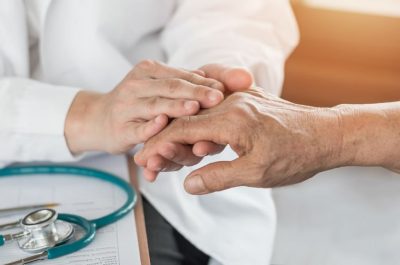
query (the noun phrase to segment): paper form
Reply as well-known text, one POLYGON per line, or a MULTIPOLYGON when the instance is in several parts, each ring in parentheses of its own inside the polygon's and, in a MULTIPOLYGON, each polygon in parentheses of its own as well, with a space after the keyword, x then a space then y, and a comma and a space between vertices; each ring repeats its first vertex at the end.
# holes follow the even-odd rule
MULTIPOLYGON (((108 213, 122 205, 125 199, 124 193, 118 188, 104 182, 89 178, 70 176, 53 176, 32 176, 16 177, 0 179, 0 208, 6 208, 16 206, 54 202, 62 204, 55 209, 61 213, 69 213, 81 215, 89 219, 96 218, 108 213)), ((134 214, 132 213, 121 220, 98 231, 94 242, 86 248, 78 252, 62 258, 46 261, 38 264, 47 264, 62 265, 66 264, 81 265, 133 265, 140 264, 140 259, 134 214)), ((109 172, 128 180, 129 176, 126 159, 122 156, 102 156, 83 161, 76 165, 90 167, 109 172)), ((18 248, 17 243, 14 242, 0 248, 0 264, 20 259, 29 255, 18 248)), ((23 216, 11 216, 0 219, 0 223, 11 221, 23 216)))

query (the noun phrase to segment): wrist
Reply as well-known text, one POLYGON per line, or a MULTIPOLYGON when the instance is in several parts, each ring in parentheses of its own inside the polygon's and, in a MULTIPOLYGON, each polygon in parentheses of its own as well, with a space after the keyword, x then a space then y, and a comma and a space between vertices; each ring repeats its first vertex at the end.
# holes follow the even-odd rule
POLYGON ((400 128, 395 129, 394 123, 399 124, 399 119, 395 120, 388 110, 390 110, 386 104, 371 104, 369 105, 341 105, 334 107, 339 113, 343 136, 341 155, 341 162, 342 166, 378 166, 391 167, 397 163, 396 159, 400 156, 393 147, 399 145, 399 138, 400 128))
POLYGON ((317 172, 323 171, 342 166, 346 161, 346 157, 343 156, 343 128, 339 111, 333 108, 314 108, 309 119, 311 122, 312 120, 310 128, 312 137, 310 144, 314 147, 312 147, 316 152, 312 163, 314 163, 313 169, 317 172))
POLYGON ((95 124, 98 111, 98 107, 102 94, 88 91, 79 91, 73 101, 66 117, 64 133, 68 147, 73 154, 79 154, 88 151, 94 151, 98 149, 96 145, 96 128, 95 124))

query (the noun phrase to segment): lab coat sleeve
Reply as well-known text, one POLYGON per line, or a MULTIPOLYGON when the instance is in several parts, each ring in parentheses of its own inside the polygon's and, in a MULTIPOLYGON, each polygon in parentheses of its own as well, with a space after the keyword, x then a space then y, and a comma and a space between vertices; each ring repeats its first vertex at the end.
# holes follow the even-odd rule
POLYGON ((173 17, 163 32, 162 41, 170 65, 192 69, 211 63, 220 63, 233 66, 240 66, 248 68, 254 75, 256 84, 273 93, 280 94, 283 81, 284 64, 285 60, 298 42, 298 33, 296 23, 288 0, 249 0, 245 1, 233 0, 181 0, 178 5, 173 17))
POLYGON ((49 161, 67 161, 75 159, 69 150, 64 137, 64 123, 68 110, 79 89, 48 84, 29 79, 29 67, 28 40, 24 9, 22 1, 1 1, 0 6, 0 151, 0 168, 12 162, 49 161))

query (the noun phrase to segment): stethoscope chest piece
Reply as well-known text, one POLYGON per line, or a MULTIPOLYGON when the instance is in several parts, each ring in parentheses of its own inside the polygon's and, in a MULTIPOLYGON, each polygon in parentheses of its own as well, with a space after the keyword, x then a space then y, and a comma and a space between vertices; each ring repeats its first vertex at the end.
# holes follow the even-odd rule
POLYGON ((44 251, 57 245, 63 244, 71 238, 74 232, 74 226, 68 222, 57 220, 58 216, 57 212, 51 209, 40 209, 29 214, 22 219, 20 224, 23 229, 23 236, 18 239, 19 247, 26 252, 37 253, 44 251))

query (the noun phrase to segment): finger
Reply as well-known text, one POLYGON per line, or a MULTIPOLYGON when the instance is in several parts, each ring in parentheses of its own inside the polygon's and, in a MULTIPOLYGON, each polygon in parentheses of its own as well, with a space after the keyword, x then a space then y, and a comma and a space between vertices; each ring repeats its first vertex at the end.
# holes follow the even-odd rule
POLYGON ((136 65, 132 71, 132 75, 136 78, 145 79, 143 78, 160 79, 177 78, 185 80, 194 84, 201 85, 220 90, 223 90, 223 84, 217 80, 210 78, 208 78, 192 71, 189 71, 172 67, 160 62, 149 60, 144 60, 136 65))
POLYGON ((214 155, 219 153, 223 151, 225 147, 224 145, 219 145, 211 142, 205 141, 201 141, 199 142, 198 142, 193 145, 192 152, 195 156, 202 157, 209 155, 214 155))
POLYGON ((170 161, 159 155, 155 155, 155 156, 150 157, 147 163, 147 165, 146 167, 148 170, 161 172, 174 171, 181 169, 183 166, 179 164, 173 163, 175 162, 170 161))
POLYGON ((135 96, 141 98, 156 97, 160 97, 174 99, 182 99, 198 101, 202 108, 209 108, 218 104, 223 100, 224 96, 221 92, 215 89, 210 88, 206 86, 199 85, 195 85, 187 81, 181 79, 175 78, 169 78, 171 79, 151 80, 142 80, 135 82, 138 87, 135 92, 135 96))
POLYGON ((161 156, 170 161, 175 163, 176 164, 186 166, 192 166, 198 163, 202 160, 202 157, 199 157, 193 154, 191 145, 185 145, 177 143, 171 143, 167 142, 167 143, 160 144, 159 147, 158 151, 161 156))
MULTIPOLYGON (((154 171, 147 168, 144 168, 143 171, 143 175, 147 181, 154 182, 158 176, 160 172, 158 171, 154 171)), ((174 171, 178 170, 183 167, 182 166, 176 165, 175 168, 176 169, 170 170, 171 171, 175 170, 174 171)), ((171 168, 172 169, 172 165, 171 168)))
POLYGON ((156 179, 159 173, 160 172, 154 171, 149 170, 145 168, 143 170, 143 175, 145 179, 151 182, 154 182, 156 179))
POLYGON ((172 99, 157 97, 153 97, 151 98, 145 98, 141 99, 135 104, 134 108, 130 109, 129 113, 130 117, 139 117, 145 120, 150 120, 157 116, 161 114, 165 114, 171 118, 175 118, 183 116, 195 115, 200 110, 200 106, 199 102, 190 100, 176 99, 172 99))
POLYGON ((204 71, 197 69, 198 70, 194 70, 190 71, 192 72, 199 75, 203 77, 206 77, 206 75, 204 71))
POLYGON ((142 143, 146 141, 150 138, 157 134, 165 128, 168 124, 168 117, 164 114, 160 114, 162 115, 159 115, 153 119, 147 122, 139 124, 135 122, 136 123, 132 123, 132 139, 136 139, 134 144, 142 143))
POLYGON ((244 174, 242 169, 246 167, 246 165, 243 158, 239 158, 232 161, 224 161, 212 163, 192 172, 185 180, 184 184, 185 190, 189 193, 197 195, 205 194, 223 190, 239 186, 246 185, 246 175, 244 174))
POLYGON ((224 84, 225 88, 231 92, 239 91, 243 91, 248 89, 252 86, 253 82, 253 77, 251 73, 247 70, 243 68, 225 66, 221 64, 209 64, 199 68, 206 73, 206 76, 220 81, 224 84))
POLYGON ((208 115, 201 115, 184 117, 174 120, 168 127, 168 128, 145 144, 142 150, 135 154, 135 161, 141 164, 147 163, 147 159, 151 156, 158 153, 158 147, 161 143, 170 142, 174 142, 184 144, 193 144, 202 141, 208 141, 223 145, 229 144, 229 138, 231 134, 226 134, 225 128, 227 127, 225 115, 218 115, 213 113, 208 115), (214 127, 210 130, 210 124, 214 127))

